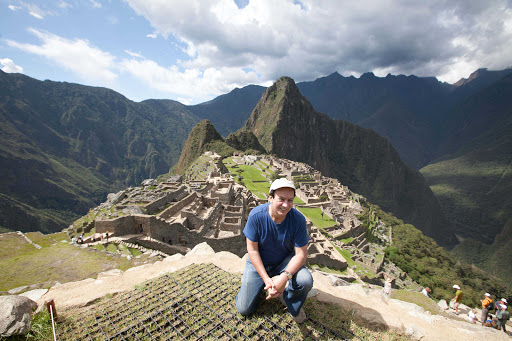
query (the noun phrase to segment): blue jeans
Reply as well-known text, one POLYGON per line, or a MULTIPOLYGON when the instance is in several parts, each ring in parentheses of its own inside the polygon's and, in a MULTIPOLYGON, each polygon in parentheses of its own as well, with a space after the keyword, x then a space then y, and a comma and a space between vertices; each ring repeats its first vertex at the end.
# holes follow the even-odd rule
MULTIPOLYGON (((236 297, 236 304, 238 312, 245 316, 251 314, 257 309, 258 303, 258 298, 265 285, 264 282, 256 270, 248 256, 243 276, 240 290, 236 297)), ((289 311, 292 316, 297 316, 305 301, 309 292, 313 285, 313 279, 311 273, 303 266, 292 278, 289 282, 287 288, 283 293, 284 300, 289 311)), ((265 266, 268 276, 273 277, 283 272, 286 268, 292 256, 289 256, 278 265, 270 266, 265 266)))

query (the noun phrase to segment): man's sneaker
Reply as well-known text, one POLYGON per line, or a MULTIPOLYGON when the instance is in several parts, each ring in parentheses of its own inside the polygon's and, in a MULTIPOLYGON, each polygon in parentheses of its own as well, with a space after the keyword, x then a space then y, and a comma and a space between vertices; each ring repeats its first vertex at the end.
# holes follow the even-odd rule
POLYGON ((295 322, 299 323, 303 323, 307 318, 305 313, 304 312, 302 308, 299 312, 300 313, 296 316, 292 316, 295 322))

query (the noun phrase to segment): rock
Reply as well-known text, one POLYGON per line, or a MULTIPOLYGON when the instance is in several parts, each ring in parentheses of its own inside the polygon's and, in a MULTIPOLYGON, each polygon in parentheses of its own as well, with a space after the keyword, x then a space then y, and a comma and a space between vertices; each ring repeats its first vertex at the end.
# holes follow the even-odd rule
POLYGON ((28 289, 28 286, 22 286, 20 287, 14 288, 10 290, 8 290, 8 294, 15 295, 13 294, 17 294, 24 291, 28 289))
POLYGON ((137 205, 132 205, 134 206, 128 206, 126 207, 121 211, 125 214, 133 215, 140 214, 144 214, 144 212, 141 207, 137 205))
POLYGON ((126 195, 126 191, 123 190, 116 193, 109 193, 107 196, 107 202, 113 205, 114 204, 116 204, 122 200, 126 195))
POLYGON ((37 303, 27 297, 14 295, 0 297, 0 336, 5 337, 16 335, 22 335, 27 334, 31 327, 33 311, 37 308, 37 303))
POLYGON ((436 304, 440 307, 441 311, 443 311, 447 309, 448 309, 448 305, 446 301, 446 300, 443 299, 441 300, 436 304))
POLYGON ((328 278, 331 282, 333 286, 345 286, 351 284, 333 275, 329 275, 328 278))
POLYGON ((28 298, 36 302, 47 292, 48 292, 48 289, 37 289, 29 291, 28 291, 21 294, 18 296, 23 296, 28 298))
POLYGON ((121 276, 123 273, 123 271, 119 269, 114 269, 104 272, 98 273, 97 279, 99 280, 103 279, 107 277, 114 276, 121 276))
POLYGON ((205 242, 198 244, 190 251, 186 254, 186 257, 204 255, 214 255, 215 251, 205 242))
POLYGON ((184 256, 178 253, 176 254, 175 254, 171 256, 168 256, 162 261, 167 262, 172 262, 177 261, 183 258, 184 256))
POLYGON ((424 337, 424 335, 420 328, 419 329, 416 325, 412 324, 407 329, 405 333, 408 336, 415 340, 419 340, 424 337))
POLYGON ((319 292, 318 289, 313 287, 309 292, 307 296, 309 299, 309 297, 313 297, 317 295, 318 295, 319 292))
POLYGON ((158 185, 158 182, 154 179, 147 179, 143 181, 142 180, 141 186, 143 187, 154 186, 158 185))

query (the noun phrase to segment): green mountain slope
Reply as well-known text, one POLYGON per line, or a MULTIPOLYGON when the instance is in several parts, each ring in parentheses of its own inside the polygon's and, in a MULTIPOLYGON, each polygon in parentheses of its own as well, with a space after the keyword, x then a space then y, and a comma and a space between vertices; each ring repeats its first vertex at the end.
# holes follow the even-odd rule
POLYGON ((166 172, 177 161, 188 132, 198 120, 180 103, 172 101, 147 101, 136 103, 111 90, 66 83, 47 81, 42 82, 23 75, 0 72, 0 194, 0 226, 7 229, 28 231, 39 230, 47 232, 60 230, 74 219, 105 198, 106 194, 166 172))
POLYGON ((462 105, 456 108, 451 120, 447 124, 460 127, 455 134, 447 137, 444 143, 446 152, 455 151, 444 156, 441 160, 422 169, 422 173, 441 203, 449 219, 456 224, 457 233, 464 237, 468 237, 487 244, 492 243, 497 235, 502 231, 505 224, 512 216, 512 199, 509 194, 512 188, 512 75, 507 77, 471 97, 462 105))

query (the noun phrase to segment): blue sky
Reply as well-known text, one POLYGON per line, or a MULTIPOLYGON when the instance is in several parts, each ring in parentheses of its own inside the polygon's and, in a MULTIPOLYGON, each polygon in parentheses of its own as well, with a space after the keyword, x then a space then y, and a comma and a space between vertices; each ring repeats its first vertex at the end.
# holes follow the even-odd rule
POLYGON ((14 1, 0 0, 0 68, 5 72, 20 72, 37 79, 63 81, 110 88, 135 101, 156 98, 174 99, 188 105, 203 102, 236 88, 251 84, 269 85, 282 75, 291 76, 296 82, 313 80, 336 71, 345 76, 372 72, 382 77, 389 73, 436 77, 442 81, 453 83, 479 68, 502 69, 512 65, 512 8, 510 0, 397 1, 393 0, 357 1, 333 0, 257 0, 191 0, 183 1, 165 0, 96 0, 14 1))

